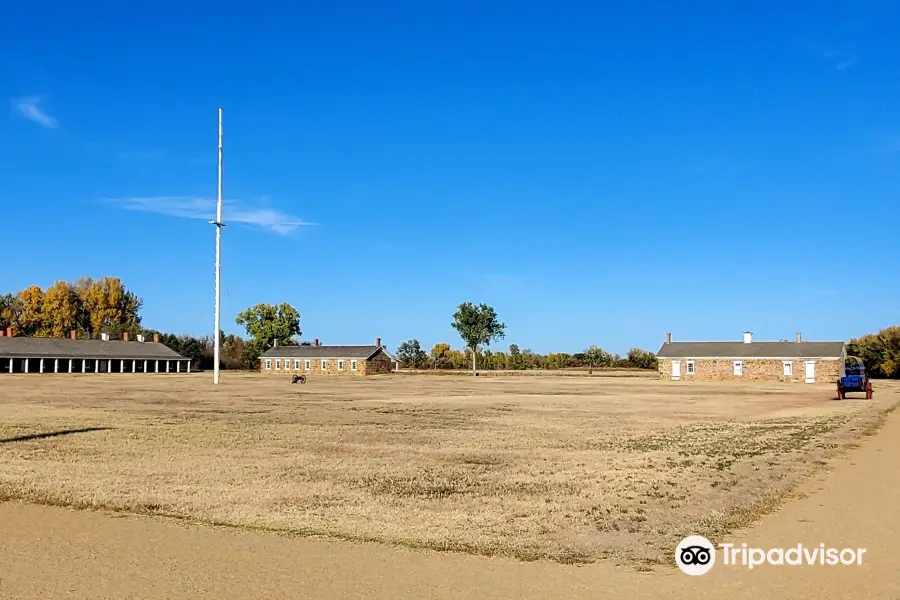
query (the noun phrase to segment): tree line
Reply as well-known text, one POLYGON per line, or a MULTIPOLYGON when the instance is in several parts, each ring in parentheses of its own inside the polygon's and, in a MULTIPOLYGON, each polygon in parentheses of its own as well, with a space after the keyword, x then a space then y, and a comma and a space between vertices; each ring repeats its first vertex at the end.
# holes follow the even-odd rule
MULTIPOLYGON (((510 344, 506 350, 476 350, 475 360, 479 369, 490 370, 555 370, 575 368, 619 368, 656 369, 658 364, 655 353, 633 347, 625 356, 603 350, 594 344, 580 352, 540 354, 526 348, 522 349, 516 344, 510 344)), ((412 339, 400 344, 396 353, 397 358, 409 368, 422 369, 470 369, 473 361, 471 348, 453 349, 449 343, 438 343, 428 352, 422 349, 418 340, 412 339)))
MULTIPOLYGON (((850 340, 847 345, 847 355, 858 357, 864 364, 867 374, 876 378, 885 378, 900 379, 900 326, 889 326, 876 333, 867 334, 850 340)), ((853 360, 847 363, 852 364, 853 360)))
MULTIPOLYGON (((214 367, 214 336, 178 335, 144 327, 140 313, 144 302, 115 276, 98 279, 83 277, 73 282, 57 281, 45 290, 34 284, 18 292, 0 295, 0 329, 14 327, 20 336, 67 338, 73 329, 79 339, 99 339, 104 332, 120 339, 126 331, 132 340, 142 335, 149 340, 156 333, 161 342, 191 361, 195 368, 208 369, 214 367)), ((415 338, 401 343, 396 351, 397 358, 408 368, 509 370, 585 368, 627 368, 656 369, 658 362, 654 353, 633 347, 624 357, 592 345, 580 352, 539 354, 511 343, 505 350, 492 350, 490 345, 505 338, 506 325, 500 321, 493 306, 465 302, 458 305, 450 323, 463 341, 462 349, 453 349, 449 343, 438 343, 427 353, 415 338)), ((239 313, 234 321, 246 331, 247 337, 220 332, 220 368, 257 370, 259 355, 275 345, 309 344, 298 340, 302 334, 299 311, 287 302, 275 305, 260 303, 239 313)), ((900 378, 900 326, 891 326, 874 333, 851 339, 847 346, 848 354, 862 359, 868 374, 874 377, 900 378)))
POLYGON ((412 339, 402 343, 397 349, 397 358, 408 368, 463 369, 471 365, 474 374, 479 366, 486 370, 506 370, 586 368, 629 368, 656 369, 658 362, 654 353, 638 348, 632 348, 625 357, 607 351, 595 345, 591 345, 582 352, 572 353, 553 353, 542 355, 514 344, 510 344, 507 351, 489 349, 490 344, 505 338, 506 325, 500 321, 494 308, 483 303, 478 305, 468 301, 458 305, 457 310, 452 316, 451 326, 457 331, 464 344, 461 350, 454 349, 447 343, 437 343, 429 353, 422 349, 418 340, 412 339))

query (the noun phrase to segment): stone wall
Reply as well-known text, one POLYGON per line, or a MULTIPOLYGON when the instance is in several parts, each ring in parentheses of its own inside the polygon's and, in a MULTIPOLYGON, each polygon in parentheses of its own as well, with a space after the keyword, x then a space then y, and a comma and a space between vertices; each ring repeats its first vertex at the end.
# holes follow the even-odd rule
POLYGON ((326 375, 353 376, 367 374, 366 363, 365 359, 325 359, 326 367, 323 371, 321 367, 322 359, 311 358, 291 359, 267 358, 260 358, 260 373, 268 375, 282 375, 301 374, 309 376, 326 375), (271 360, 271 369, 265 370, 266 360, 271 360), (351 367, 354 360, 357 364, 357 370, 353 371, 351 367), (308 359, 310 363, 310 369, 306 370, 305 366, 308 359), (296 359, 300 361, 299 368, 294 367, 296 359), (339 369, 339 361, 343 362, 343 369, 339 369), (280 368, 275 368, 277 363, 280 368), (285 365, 286 361, 290 363, 285 365))
POLYGON ((361 365, 364 362, 364 366, 365 374, 370 375, 384 373, 391 373, 393 361, 383 352, 379 352, 369 361, 361 361, 361 365))
MULTIPOLYGON (((682 381, 696 380, 701 381, 747 380, 752 381, 777 381, 799 383, 805 383, 805 363, 807 359, 797 359, 789 360, 792 364, 792 376, 784 376, 783 359, 680 359, 680 377, 682 381), (741 360, 743 364, 742 375, 738 376, 734 375, 734 360, 741 360), (694 362, 694 374, 688 374, 688 361, 694 362)), ((839 359, 810 359, 815 361, 815 383, 834 383, 843 373, 843 361, 839 359)), ((672 359, 659 358, 659 379, 672 380, 672 359)))

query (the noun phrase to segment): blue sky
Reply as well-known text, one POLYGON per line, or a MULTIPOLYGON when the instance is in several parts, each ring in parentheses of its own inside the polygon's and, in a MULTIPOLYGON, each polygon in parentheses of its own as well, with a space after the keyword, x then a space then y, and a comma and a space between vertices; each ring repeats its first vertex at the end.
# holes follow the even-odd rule
POLYGON ((656 351, 669 330, 674 340, 737 339, 749 328, 757 339, 844 339, 900 322, 897 220, 900 214, 900 5, 889 0, 796 5, 644 2, 401 2, 263 3, 256 14, 221 3, 44 3, 7 3, 0 17, 0 95, 10 107, 0 120, 0 189, 6 254, 0 292, 82 276, 117 275, 144 300, 145 325, 178 333, 213 333, 215 211, 217 107, 224 108, 225 150, 222 317, 225 331, 238 332, 234 315, 256 302, 290 302, 300 310, 304 337, 328 343, 372 343, 378 335, 393 349, 408 338, 460 345, 449 318, 460 301, 489 302, 507 325, 506 341, 539 352, 580 350, 592 343, 622 354, 635 344, 656 351))

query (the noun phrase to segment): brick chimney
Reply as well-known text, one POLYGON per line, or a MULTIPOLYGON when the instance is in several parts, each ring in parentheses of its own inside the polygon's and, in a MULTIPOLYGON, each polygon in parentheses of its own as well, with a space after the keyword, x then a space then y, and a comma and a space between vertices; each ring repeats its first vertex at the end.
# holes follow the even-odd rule
POLYGON ((77 330, 70 330, 70 339, 74 340, 77 339, 77 330))
POLYGON ((671 334, 672 333, 668 332, 666 334, 666 343, 671 343, 671 334))
POLYGON ((802 341, 801 332, 797 332, 796 335, 796 341, 797 343, 801 343, 802 341))
POLYGON ((154 333, 153 336, 153 342, 155 343, 159 343, 159 335, 158 333, 154 333))
POLYGON ((6 330, 0 330, 0 337, 4 337, 6 333, 6 330))
POLYGON ((128 332, 123 332, 123 336, 122 338, 125 342, 129 341, 129 336, 128 332))
POLYGON ((380 348, 382 344, 381 343, 381 339, 382 338, 378 337, 376 339, 376 347, 378 347, 380 348))
POLYGON ((16 332, 16 331, 15 327, 9 326, 6 331, 6 335, 9 337, 14 337, 16 332))
POLYGON ((313 342, 313 346, 315 347, 319 347, 319 339, 317 338, 315 338, 313 342))

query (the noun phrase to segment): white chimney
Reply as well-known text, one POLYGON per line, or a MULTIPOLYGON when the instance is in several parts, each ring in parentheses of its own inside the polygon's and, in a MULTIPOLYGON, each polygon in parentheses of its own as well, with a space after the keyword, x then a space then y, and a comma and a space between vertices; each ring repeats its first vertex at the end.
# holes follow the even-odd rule
POLYGON ((801 343, 802 341, 801 332, 797 332, 796 337, 796 341, 797 343, 801 343))
POLYGON ((101 333, 101 337, 102 341, 109 341, 110 337, 110 334, 108 333, 101 333))
POLYGON ((744 339, 744 343, 748 344, 752 342, 752 332, 746 331, 743 335, 744 339))
POLYGON ((144 336, 139 334, 138 336, 137 334, 137 340, 140 344, 141 343, 145 342, 145 338, 144 336))

